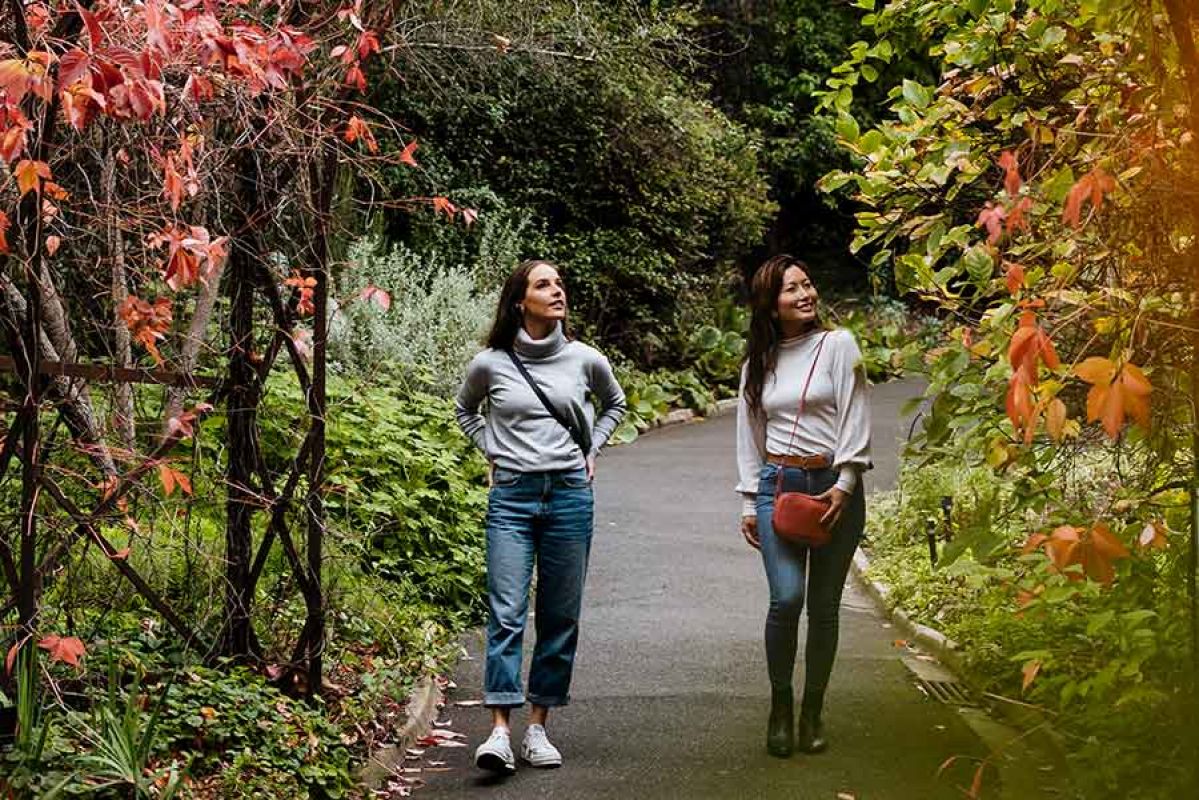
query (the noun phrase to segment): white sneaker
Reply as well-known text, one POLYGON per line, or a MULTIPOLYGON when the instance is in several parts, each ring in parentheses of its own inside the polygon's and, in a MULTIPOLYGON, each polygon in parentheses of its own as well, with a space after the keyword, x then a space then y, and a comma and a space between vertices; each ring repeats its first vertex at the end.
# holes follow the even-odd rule
POLYGON ((521 749, 521 759, 535 767, 544 768, 560 767, 562 763, 562 755, 555 746, 549 741, 544 726, 533 724, 528 727, 525 733, 521 749))
POLYGON ((509 731, 501 727, 496 727, 492 731, 488 739, 476 749, 475 758, 476 767, 501 774, 511 774, 516 772, 516 764, 510 742, 510 736, 509 731))

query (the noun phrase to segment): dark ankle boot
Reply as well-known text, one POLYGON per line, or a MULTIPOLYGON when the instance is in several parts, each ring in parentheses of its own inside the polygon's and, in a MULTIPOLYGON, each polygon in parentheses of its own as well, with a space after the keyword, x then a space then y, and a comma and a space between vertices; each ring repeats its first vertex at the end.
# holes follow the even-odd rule
POLYGON ((822 723, 819 714, 801 714, 799 721, 798 742, 798 749, 802 752, 811 754, 820 753, 827 749, 828 743, 824 735, 822 723))
POLYGON ((770 755, 781 758, 791 757, 794 747, 794 718, 793 695, 790 690, 774 690, 772 694, 767 736, 767 749, 770 755))

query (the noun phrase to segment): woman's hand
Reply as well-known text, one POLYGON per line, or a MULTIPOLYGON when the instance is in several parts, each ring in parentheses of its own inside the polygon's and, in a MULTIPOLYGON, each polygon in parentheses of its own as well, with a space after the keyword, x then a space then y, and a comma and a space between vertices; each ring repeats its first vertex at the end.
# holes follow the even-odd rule
POLYGON ((829 508, 821 518, 821 523, 831 530, 835 527, 849 498, 849 493, 835 486, 816 497, 829 503, 829 508))
POLYGON ((586 456, 586 474, 589 481, 593 481, 595 473, 596 456, 593 454, 586 456))
POLYGON ((741 518, 740 530, 743 536, 749 545, 756 549, 760 549, 760 543, 757 526, 757 515, 748 515, 741 518))

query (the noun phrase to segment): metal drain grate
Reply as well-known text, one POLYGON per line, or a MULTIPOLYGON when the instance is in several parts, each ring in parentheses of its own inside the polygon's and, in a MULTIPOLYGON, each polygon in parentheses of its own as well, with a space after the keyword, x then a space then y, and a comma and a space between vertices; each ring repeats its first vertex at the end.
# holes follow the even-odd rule
POLYGON ((977 706, 977 703, 964 686, 956 681, 932 680, 916 677, 916 686, 929 698, 947 705, 968 706, 977 706))

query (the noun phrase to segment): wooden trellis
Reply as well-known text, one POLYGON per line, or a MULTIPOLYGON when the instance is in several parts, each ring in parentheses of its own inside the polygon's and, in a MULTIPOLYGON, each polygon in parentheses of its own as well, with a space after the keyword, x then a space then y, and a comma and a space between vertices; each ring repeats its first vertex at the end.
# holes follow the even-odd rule
POLYGON ((257 255, 241 247, 233 252, 225 288, 232 301, 226 375, 218 379, 163 369, 136 369, 117 366, 45 360, 35 345, 41 327, 39 293, 33 279, 37 264, 27 264, 24 273, 25 317, 16 320, 9 304, 4 322, 6 342, 14 356, 0 357, 0 372, 15 373, 25 397, 10 406, 11 420, 0 451, 0 481, 15 458, 21 463, 21 502, 16 542, 0 535, 0 567, 12 593, 0 610, 6 614, 16 607, 19 617, 18 642, 33 632, 44 584, 73 546, 84 539, 98 546, 115 568, 192 649, 210 655, 254 660, 262 655, 251 621, 251 600, 271 548, 279 542, 305 602, 306 618, 291 658, 292 671, 305 677, 301 684, 309 694, 320 689, 325 628, 321 571, 325 515, 320 493, 324 480, 326 386, 325 381, 328 282, 327 249, 321 244, 319 262, 304 273, 315 280, 313 299, 316 305, 311 370, 289 334, 295 322, 294 298, 288 303, 257 255), (71 399, 56 396, 51 380, 57 376, 97 383, 149 383, 208 391, 207 405, 227 407, 227 464, 226 597, 221 631, 211 642, 191 626, 119 553, 100 526, 120 502, 176 445, 184 431, 170 431, 128 471, 109 480, 90 508, 80 508, 43 468, 42 409, 51 401, 62 415, 71 399), (266 378, 281 353, 287 353, 307 400, 308 430, 278 488, 270 474, 259 445, 257 410, 266 378), (38 551, 38 502, 43 493, 74 523, 71 532, 38 551), (275 327, 270 346, 263 358, 254 357, 254 304, 259 295, 267 301, 275 327), (308 480, 304 501, 307 530, 303 555, 289 528, 288 518, 302 477, 308 480), (254 551, 253 521, 258 512, 269 515, 262 538, 254 551))

